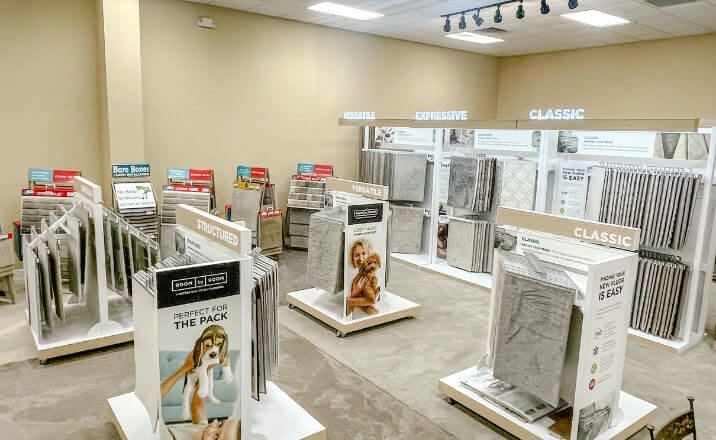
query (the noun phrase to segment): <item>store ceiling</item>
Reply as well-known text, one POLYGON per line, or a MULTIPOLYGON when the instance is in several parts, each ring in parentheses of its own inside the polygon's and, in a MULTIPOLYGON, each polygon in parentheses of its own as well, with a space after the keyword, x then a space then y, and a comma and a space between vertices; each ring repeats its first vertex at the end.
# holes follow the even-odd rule
MULTIPOLYGON (((521 21, 515 18, 517 3, 502 7, 503 22, 498 25, 493 22, 494 8, 484 10, 480 15, 485 21, 481 28, 497 27, 505 32, 494 35, 506 41, 492 44, 479 44, 446 38, 443 29, 445 19, 439 15, 495 3, 487 0, 331 0, 336 3, 382 13, 385 17, 362 21, 312 11, 305 8, 323 0, 188 0, 203 3, 349 30, 499 56, 506 56, 670 38, 680 36, 703 34, 716 31, 716 0, 690 1, 679 5, 659 8, 641 0, 579 0, 579 7, 575 10, 568 9, 567 0, 548 0, 551 11, 547 16, 539 13, 540 0, 524 0, 526 15, 521 21), (630 20, 628 24, 599 28, 565 19, 559 14, 594 9, 630 20)), ((469 13, 467 17, 467 31, 480 33, 469 13)), ((458 29, 459 15, 452 18, 452 33, 462 32, 458 29)))

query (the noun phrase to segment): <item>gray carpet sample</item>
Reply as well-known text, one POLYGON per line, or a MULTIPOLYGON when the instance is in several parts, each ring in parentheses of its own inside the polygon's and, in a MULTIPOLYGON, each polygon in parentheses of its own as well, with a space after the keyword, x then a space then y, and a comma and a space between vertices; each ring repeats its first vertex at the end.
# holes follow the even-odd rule
POLYGON ((391 182, 386 184, 390 185, 390 200, 397 200, 421 202, 424 200, 425 184, 427 168, 427 154, 405 154, 393 155, 391 162, 392 166, 392 170, 390 174, 391 182))
POLYGON ((251 229, 254 237, 257 230, 258 218, 258 214, 260 210, 263 191, 259 190, 247 190, 238 188, 234 188, 232 202, 232 221, 244 221, 247 228, 251 229))
POLYGON ((503 253, 505 264, 501 299, 498 313, 497 334, 494 350, 495 354, 493 369, 494 376, 520 388, 556 407, 559 403, 560 398, 559 394, 566 351, 570 320, 576 293, 576 287, 564 271, 553 267, 542 266, 543 273, 539 273, 531 269, 526 257, 509 253, 503 253))
POLYGON ((391 227, 390 247, 392 252, 415 254, 420 253, 422 242, 422 236, 424 216, 424 208, 392 205, 390 209, 392 212, 390 221, 391 227))
POLYGON ((344 233, 344 213, 341 207, 325 208, 325 209, 312 215, 310 220, 309 231, 306 281, 310 285, 323 290, 331 294, 336 294, 343 290, 344 233))
POLYGON ((467 271, 472 271, 472 267, 474 254, 474 246, 476 231, 474 222, 466 219, 454 218, 450 217, 449 229, 447 244, 447 264, 467 271))
POLYGON ((447 205, 457 208, 472 210, 475 202, 477 186, 478 160, 474 158, 457 156, 452 156, 450 163, 449 185, 447 205))

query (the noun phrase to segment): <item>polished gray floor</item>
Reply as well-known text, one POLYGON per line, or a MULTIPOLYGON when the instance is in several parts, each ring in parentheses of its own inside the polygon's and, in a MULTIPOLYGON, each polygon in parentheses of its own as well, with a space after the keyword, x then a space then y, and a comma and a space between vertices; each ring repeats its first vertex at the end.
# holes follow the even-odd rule
MULTIPOLYGON (((329 439, 501 439, 507 435, 461 407, 448 405, 437 390, 439 378, 476 363, 485 344, 489 296, 482 291, 399 264, 394 264, 390 290, 423 305, 422 316, 339 338, 334 331, 298 310, 281 309, 281 361, 277 383, 322 423, 326 425, 329 439)), ((68 358, 41 367, 36 360, 22 360, 33 356, 32 340, 24 321, 24 311, 21 304, 16 306, 0 305, 0 364, 20 360, 0 367, 0 439, 118 439, 105 401, 107 397, 132 390, 134 381, 132 344, 111 349, 68 358)), ((716 353, 706 342, 682 355, 674 355, 647 345, 629 343, 624 376, 624 390, 659 405, 655 423, 659 425, 687 407, 686 395, 695 395, 700 438, 716 438, 716 420, 709 416, 716 413, 716 353)), ((281 258, 280 273, 283 292, 305 288, 306 252, 285 251, 281 258)), ((16 285, 22 291, 21 280, 16 278, 16 285)))

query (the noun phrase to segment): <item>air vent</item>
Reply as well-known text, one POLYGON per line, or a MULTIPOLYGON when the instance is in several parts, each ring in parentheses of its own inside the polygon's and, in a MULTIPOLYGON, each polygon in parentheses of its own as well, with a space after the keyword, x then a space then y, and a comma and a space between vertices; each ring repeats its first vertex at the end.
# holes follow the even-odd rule
POLYGON ((699 0, 646 0, 646 4, 647 3, 653 6, 661 8, 680 5, 697 2, 699 0))
POLYGON ((500 28, 492 27, 482 29, 478 29, 478 33, 479 32, 483 34, 502 34, 508 32, 505 30, 500 28))

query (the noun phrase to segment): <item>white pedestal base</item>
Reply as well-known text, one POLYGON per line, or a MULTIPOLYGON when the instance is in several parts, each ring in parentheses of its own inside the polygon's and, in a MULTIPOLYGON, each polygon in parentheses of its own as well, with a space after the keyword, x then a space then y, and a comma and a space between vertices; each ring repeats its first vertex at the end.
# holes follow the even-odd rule
MULTIPOLYGON (((267 384, 267 394, 262 394, 259 402, 251 401, 251 440, 325 440, 326 436, 325 427, 321 424, 270 380, 267 384)), ((123 440, 160 440, 152 435, 152 429, 149 417, 144 407, 135 394, 132 392, 108 399, 113 415, 115 425, 123 440)), ((169 434, 163 429, 165 433, 162 440, 169 434)))
POLYGON ((336 329, 339 336, 404 318, 417 316, 420 312, 420 305, 387 291, 383 292, 378 314, 372 315, 350 320, 343 318, 343 295, 330 295, 316 288, 286 293, 289 306, 299 308, 319 320, 336 329))
MULTIPOLYGON (((476 372, 476 367, 472 367, 439 380, 438 385, 440 392, 453 401, 457 402, 512 434, 523 440, 552 440, 557 437, 547 429, 554 422, 548 417, 544 417, 533 423, 526 423, 516 417, 509 412, 489 402, 461 384, 462 380, 476 372)), ((656 406, 622 391, 620 395, 619 407, 621 418, 615 426, 599 435, 595 440, 624 440, 630 437, 648 424, 656 406)))

